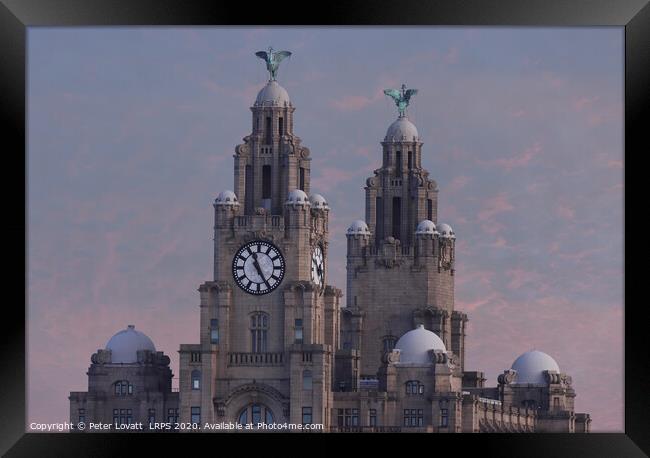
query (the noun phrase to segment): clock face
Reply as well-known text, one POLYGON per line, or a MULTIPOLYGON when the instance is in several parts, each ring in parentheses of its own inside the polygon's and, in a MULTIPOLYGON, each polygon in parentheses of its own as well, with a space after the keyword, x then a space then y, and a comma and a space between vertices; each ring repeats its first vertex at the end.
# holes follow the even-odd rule
POLYGON ((312 256, 312 260, 311 277, 313 282, 322 288, 324 285, 324 258, 322 248, 318 245, 313 251, 312 256))
POLYGON ((250 294, 259 295, 266 294, 277 288, 283 279, 285 267, 285 262, 283 257, 278 248, 268 242, 259 240, 250 242, 241 247, 235 255, 233 262, 233 276, 239 287, 250 294))

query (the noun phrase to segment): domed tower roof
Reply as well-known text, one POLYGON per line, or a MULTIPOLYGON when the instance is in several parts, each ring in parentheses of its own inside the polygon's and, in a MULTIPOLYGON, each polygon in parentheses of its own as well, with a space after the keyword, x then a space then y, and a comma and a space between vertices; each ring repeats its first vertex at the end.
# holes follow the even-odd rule
POLYGON ((419 141, 419 135, 416 126, 405 116, 400 117, 390 125, 387 131, 385 141, 419 141))
POLYGON ((305 192, 299 189, 295 189, 290 191, 287 198, 285 204, 310 205, 310 201, 309 198, 305 192))
POLYGON ((532 350, 520 355, 513 363, 511 367, 516 373, 515 384, 547 384, 543 372, 547 370, 552 371, 561 372, 557 363, 552 357, 545 353, 537 350, 532 350))
POLYGON ((255 106, 287 106, 291 104, 289 96, 286 90, 275 80, 271 80, 260 90, 256 98, 255 106))
POLYGON ((327 209, 329 208, 328 204, 326 200, 322 195, 316 193, 312 193, 309 197, 310 202, 313 208, 320 209, 327 209))
POLYGON ((127 329, 119 331, 106 344, 106 350, 111 350, 111 363, 134 363, 138 362, 137 353, 140 350, 148 350, 154 352, 156 351, 154 344, 150 338, 143 333, 136 330, 134 325, 128 325, 127 329))
POLYGON ((220 192, 215 201, 215 205, 239 205, 239 203, 236 195, 233 191, 229 190, 225 190, 220 192))
POLYGON ((428 234, 437 235, 439 234, 434 223, 431 221, 426 219, 421 221, 418 225, 416 229, 416 234, 428 234))
POLYGON ((365 221, 361 220, 356 220, 351 224, 347 230, 347 235, 369 235, 370 233, 368 226, 365 221))
POLYGON ((448 224, 442 223, 438 225, 437 229, 440 234, 441 238, 446 238, 455 239, 456 237, 454 232, 452 228, 448 224))
POLYGON ((419 325, 416 329, 407 332, 395 343, 395 349, 400 349, 400 363, 410 363, 425 364, 430 363, 429 351, 434 350, 447 351, 443 341, 433 332, 425 329, 423 325, 419 325))

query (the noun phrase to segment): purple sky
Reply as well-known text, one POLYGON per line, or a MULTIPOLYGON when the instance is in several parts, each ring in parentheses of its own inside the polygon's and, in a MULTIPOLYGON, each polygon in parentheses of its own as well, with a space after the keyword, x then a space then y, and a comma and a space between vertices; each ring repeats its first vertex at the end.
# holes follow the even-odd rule
POLYGON ((466 369, 485 371, 490 386, 518 355, 533 348, 548 352, 575 381, 577 411, 592 413, 594 431, 623 431, 623 28, 363 28, 29 28, 28 33, 28 421, 46 422, 68 420, 68 391, 86 391, 89 357, 117 331, 133 323, 171 357, 174 374, 178 372, 177 351, 180 343, 198 343, 199 315, 197 285, 212 278, 212 202, 220 190, 233 188, 233 149, 250 131, 250 105, 267 78, 263 63, 252 54, 271 45, 295 53, 280 69, 278 80, 289 91, 295 110, 295 131, 312 152, 312 191, 324 194, 331 206, 330 282, 345 291, 345 230, 351 221, 364 216, 364 181, 381 162, 381 141, 397 110, 381 89, 405 84, 420 89, 408 111, 423 140, 423 164, 439 184, 439 221, 451 224, 457 235, 456 308, 470 314, 466 369))

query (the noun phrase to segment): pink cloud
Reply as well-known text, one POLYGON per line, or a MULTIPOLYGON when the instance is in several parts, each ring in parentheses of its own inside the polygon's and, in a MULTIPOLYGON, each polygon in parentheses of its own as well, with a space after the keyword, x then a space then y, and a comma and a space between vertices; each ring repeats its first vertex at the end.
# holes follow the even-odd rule
POLYGON ((509 202, 509 199, 506 193, 501 193, 496 196, 488 199, 484 202, 482 208, 478 214, 478 220, 482 222, 489 222, 498 214, 514 210, 515 207, 509 202))
POLYGON ((565 84, 565 80, 561 78, 554 73, 550 72, 544 72, 543 75, 543 79, 552 87, 556 89, 558 89, 564 86, 565 84))
POLYGON ((561 259, 573 261, 578 263, 582 262, 586 258, 597 253, 603 251, 603 248, 595 248, 582 250, 576 252, 570 253, 563 252, 558 255, 561 259))
POLYGON ((455 192, 460 190, 464 188, 470 180, 469 176, 461 175, 456 177, 451 181, 451 182, 448 187, 448 191, 451 192, 455 192))
POLYGON ((557 216, 568 221, 573 221, 575 218, 575 210, 567 205, 565 204, 558 204, 555 209, 555 212, 557 216))
POLYGON ((595 102, 596 102, 601 98, 598 96, 588 97, 584 96, 578 98, 573 101, 573 106, 576 111, 581 111, 586 108, 587 109, 591 108, 595 102))
POLYGON ((331 101, 331 106, 336 109, 340 111, 357 111, 363 109, 378 99, 375 97, 369 97, 353 95, 348 95, 336 100, 331 101))
POLYGON ((526 148, 521 152, 510 157, 486 161, 479 159, 476 162, 480 164, 497 166, 508 172, 517 167, 523 167, 527 165, 544 150, 538 142, 533 145, 526 148))
POLYGON ((333 167, 324 167, 320 169, 321 173, 312 179, 312 187, 322 192, 326 192, 336 188, 340 184, 350 180, 358 174, 353 171, 346 170, 333 167))
POLYGON ((511 269, 506 272, 506 275, 509 281, 508 282, 507 287, 512 290, 516 290, 521 288, 525 285, 534 284, 533 287, 541 285, 540 278, 539 274, 532 272, 519 268, 514 268, 516 269, 511 269))

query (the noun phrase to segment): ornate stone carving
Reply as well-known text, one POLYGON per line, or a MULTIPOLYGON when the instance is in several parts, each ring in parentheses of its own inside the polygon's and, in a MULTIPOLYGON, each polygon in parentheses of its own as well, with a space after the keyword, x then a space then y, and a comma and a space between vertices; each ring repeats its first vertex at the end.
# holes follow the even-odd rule
POLYGON ((516 371, 509 369, 508 369, 498 376, 498 383, 503 385, 512 383, 515 381, 516 377, 516 371))
POLYGON ((240 144, 236 146, 235 151, 236 155, 241 156, 248 156, 250 149, 248 145, 246 144, 240 144))
POLYGON ((439 255, 438 259, 439 267, 445 270, 453 269, 454 255, 454 251, 453 242, 449 239, 439 238, 439 255))
POLYGON ((388 352, 386 352, 384 356, 387 364, 397 363, 400 361, 400 357, 401 353, 399 349, 393 349, 392 351, 388 352))

